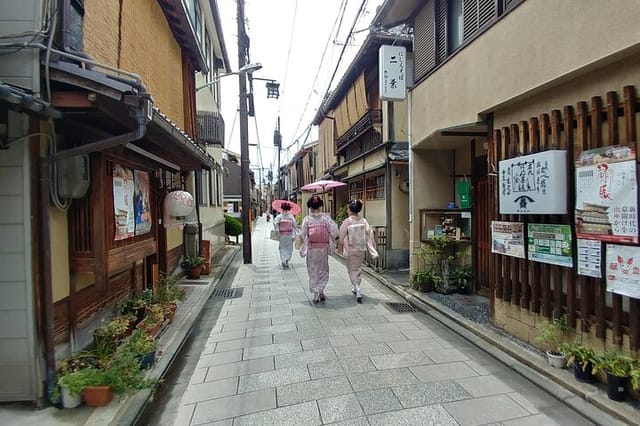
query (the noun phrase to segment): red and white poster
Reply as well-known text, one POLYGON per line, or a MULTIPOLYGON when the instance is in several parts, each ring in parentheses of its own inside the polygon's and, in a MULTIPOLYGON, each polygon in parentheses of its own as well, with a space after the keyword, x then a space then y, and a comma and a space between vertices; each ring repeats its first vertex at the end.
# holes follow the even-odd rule
POLYGON ((133 171, 118 164, 113 164, 113 191, 114 209, 115 231, 114 240, 121 240, 133 237, 135 233, 134 188, 134 180, 133 171))
POLYGON ((576 234, 579 239, 592 239, 610 242, 623 242, 638 243, 638 218, 636 164, 636 151, 635 146, 617 145, 608 147, 599 148, 582 152, 576 160, 576 234))
POLYGON ((640 247, 606 244, 606 275, 607 291, 618 294, 638 299, 640 299, 640 247))

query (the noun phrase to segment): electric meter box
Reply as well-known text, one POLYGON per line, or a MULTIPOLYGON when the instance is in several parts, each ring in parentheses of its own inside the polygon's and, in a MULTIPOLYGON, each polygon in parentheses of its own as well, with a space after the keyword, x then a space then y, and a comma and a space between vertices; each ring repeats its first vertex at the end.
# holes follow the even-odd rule
POLYGON ((57 167, 57 175, 58 197, 65 198, 79 199, 84 197, 90 186, 90 178, 89 155, 81 155, 61 160, 56 163, 57 167))

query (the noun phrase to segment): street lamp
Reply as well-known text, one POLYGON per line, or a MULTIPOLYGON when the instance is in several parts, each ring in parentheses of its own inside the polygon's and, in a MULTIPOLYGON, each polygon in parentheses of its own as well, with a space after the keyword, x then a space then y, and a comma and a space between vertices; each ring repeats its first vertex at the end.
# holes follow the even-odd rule
POLYGON ((227 76, 234 75, 240 75, 251 74, 256 71, 262 68, 262 65, 259 63, 251 63, 243 65, 238 71, 227 73, 216 76, 212 81, 204 84, 195 88, 196 92, 204 88, 209 87, 217 83, 219 79, 227 76))

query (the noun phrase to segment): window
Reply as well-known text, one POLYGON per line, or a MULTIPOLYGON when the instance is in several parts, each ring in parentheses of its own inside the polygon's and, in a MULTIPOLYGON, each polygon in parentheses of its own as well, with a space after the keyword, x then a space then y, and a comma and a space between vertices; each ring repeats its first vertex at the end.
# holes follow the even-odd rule
POLYGON ((363 182, 364 181, 360 180, 355 182, 351 182, 349 185, 349 199, 352 200, 359 199, 363 199, 363 182))
POLYGON ((223 188, 221 187, 220 174, 217 170, 215 175, 216 195, 216 205, 221 207, 222 203, 223 188))
POLYGON ((380 175, 366 179, 366 200, 380 200, 385 198, 384 180, 384 175, 380 175))
POLYGON ((199 176, 200 203, 200 205, 206 206, 210 205, 210 193, 209 188, 210 184, 209 177, 209 171, 203 170, 196 176, 199 176))
POLYGON ((447 53, 451 53, 461 46, 463 41, 463 4, 462 0, 450 0, 448 4, 447 23, 447 53))
POLYGON ((214 69, 212 59, 211 44, 208 31, 205 30, 205 47, 204 45, 205 53, 206 63, 208 70, 206 77, 206 82, 209 83, 213 81, 214 73, 214 69))
POLYGON ((202 43, 201 26, 201 11, 200 6, 198 0, 195 1, 194 14, 194 30, 196 34, 197 39, 200 44, 202 43))

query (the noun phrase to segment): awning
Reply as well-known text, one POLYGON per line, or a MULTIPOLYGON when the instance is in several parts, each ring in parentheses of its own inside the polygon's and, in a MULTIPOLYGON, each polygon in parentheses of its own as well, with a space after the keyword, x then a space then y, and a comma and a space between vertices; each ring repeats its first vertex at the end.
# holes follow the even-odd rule
POLYGON ((484 141, 488 136, 488 125, 484 122, 476 122, 440 129, 436 131, 421 141, 413 145, 411 149, 440 150, 452 150, 469 145, 474 139, 484 141))

